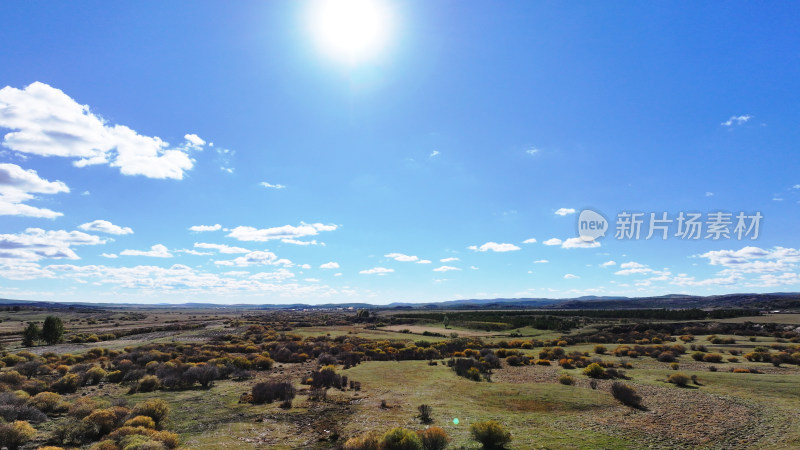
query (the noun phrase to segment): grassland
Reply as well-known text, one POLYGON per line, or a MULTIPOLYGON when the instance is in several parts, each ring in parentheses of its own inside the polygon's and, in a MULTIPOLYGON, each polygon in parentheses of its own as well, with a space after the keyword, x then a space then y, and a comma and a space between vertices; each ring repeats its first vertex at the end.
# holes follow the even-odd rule
MULTIPOLYGON (((433 425, 442 427, 452 439, 448 448, 479 449, 469 432, 470 424, 493 419, 508 427, 513 437, 509 449, 552 448, 787 448, 800 446, 800 366, 795 363, 752 362, 741 356, 766 347, 774 354, 800 340, 789 336, 795 314, 735 318, 702 322, 711 329, 718 324, 775 324, 781 332, 747 334, 697 333, 672 363, 643 355, 635 358, 613 355, 613 350, 622 344, 586 339, 587 334, 607 332, 609 326, 700 326, 669 321, 594 320, 582 319, 570 330, 544 330, 526 326, 498 330, 470 329, 468 322, 446 328, 429 320, 395 323, 394 314, 376 315, 370 321, 354 320, 354 313, 275 313, 141 310, 132 315, 130 311, 76 312, 63 314, 69 335, 170 325, 202 324, 197 328, 136 334, 101 342, 31 347, 33 355, 83 354, 92 348, 106 348, 106 356, 85 360, 82 366, 97 365, 111 371, 143 345, 172 353, 170 362, 182 360, 175 348, 222 349, 229 355, 209 361, 220 365, 237 357, 251 358, 260 353, 278 359, 278 349, 293 342, 348 346, 350 341, 395 348, 444 345, 462 339, 499 354, 513 341, 531 343, 510 350, 532 362, 513 366, 503 357, 481 382, 458 376, 447 364, 451 354, 434 358, 366 357, 358 364, 335 363, 336 374, 360 382, 360 389, 327 389, 324 398, 319 398, 305 380, 321 366, 313 355, 301 361, 278 361, 269 370, 252 370, 247 377, 219 377, 209 390, 199 386, 130 393, 132 382, 104 380, 63 395, 68 404, 88 395, 105 404, 135 405, 148 399, 166 400, 172 410, 164 428, 179 434, 183 447, 202 449, 231 448, 340 448, 348 438, 372 431, 382 433, 394 427, 423 430, 416 407, 425 403, 433 408, 433 425), (622 382, 634 388, 643 398, 640 410, 620 404, 609 392, 614 379, 589 379, 580 366, 560 365, 557 357, 548 365, 534 364, 546 347, 561 347, 565 354, 625 369, 622 382), (290 408, 281 408, 278 403, 254 404, 244 399, 257 383, 287 381, 298 390, 290 408), (696 361, 689 343, 703 347, 703 354, 718 353, 726 356, 720 363, 696 361), (697 380, 683 388, 667 382, 667 378, 678 371, 697 380), (575 385, 559 384, 559 375, 571 374, 575 385), (733 369, 747 368, 761 373, 733 373, 733 369), (607 349, 603 355, 594 352, 600 341, 607 349), (245 345, 256 346, 255 354, 240 349, 245 345), (253 336, 253 325, 267 334, 253 336)), ((25 322, 43 320, 48 311, 0 312, 6 339, 4 355, 21 352, 19 331, 25 322)), ((53 442, 52 434, 69 415, 61 412, 36 425, 37 435, 26 449, 53 442)), ((91 440, 80 444, 62 444, 63 448, 90 448, 91 440)), ((676 336, 660 336, 670 345, 682 342, 676 336)), ((44 374, 42 380, 55 380, 56 376, 44 374)), ((640 345, 654 347, 655 339, 640 345)), ((156 373, 160 363, 146 372, 156 373)))

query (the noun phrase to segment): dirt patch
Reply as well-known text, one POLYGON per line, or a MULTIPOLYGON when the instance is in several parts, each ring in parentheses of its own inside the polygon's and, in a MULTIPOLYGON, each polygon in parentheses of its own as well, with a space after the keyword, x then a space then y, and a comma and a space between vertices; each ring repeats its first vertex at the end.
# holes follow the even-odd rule
POLYGON ((461 337, 485 337, 494 336, 495 334, 490 332, 471 330, 462 330, 444 329, 436 327, 429 327, 417 325, 392 325, 378 328, 374 331, 378 331, 385 330, 383 331, 401 332, 407 329, 410 333, 417 334, 422 334, 427 331, 428 332, 441 334, 448 336, 452 333, 456 333, 461 337))

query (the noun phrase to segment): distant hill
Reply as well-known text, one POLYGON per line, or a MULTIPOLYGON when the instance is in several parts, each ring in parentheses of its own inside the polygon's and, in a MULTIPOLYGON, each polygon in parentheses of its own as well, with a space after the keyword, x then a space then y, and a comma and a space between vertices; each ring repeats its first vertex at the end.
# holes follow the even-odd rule
POLYGON ((88 310, 122 308, 201 308, 224 309, 269 310, 307 310, 364 309, 556 309, 564 310, 577 309, 650 309, 656 308, 675 309, 702 308, 746 308, 767 310, 782 309, 800 309, 800 293, 768 293, 764 294, 738 293, 734 294, 707 296, 698 296, 678 294, 638 298, 586 296, 569 299, 525 298, 466 299, 438 302, 415 303, 411 302, 397 302, 386 305, 375 305, 361 302, 355 303, 310 305, 301 303, 293 304, 219 304, 192 302, 177 304, 95 303, 81 302, 54 302, 5 299, 0 299, 0 307, 15 307, 38 308, 58 310, 69 309, 83 309, 88 310))

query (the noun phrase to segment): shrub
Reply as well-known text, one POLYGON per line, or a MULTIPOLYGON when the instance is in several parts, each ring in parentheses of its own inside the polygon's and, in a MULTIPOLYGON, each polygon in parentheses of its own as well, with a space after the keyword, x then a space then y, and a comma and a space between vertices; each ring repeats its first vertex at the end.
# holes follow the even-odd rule
POLYGON ((10 371, 0 372, 0 382, 11 385, 16 385, 22 383, 24 380, 23 376, 18 372, 14 370, 8 370, 10 371))
POLYGON ((0 442, 11 450, 15 450, 21 446, 32 440, 36 433, 36 431, 27 421, 17 421, 7 424, 0 424, 0 442))
POLYGON ((141 392, 151 392, 155 390, 159 387, 159 383, 158 378, 154 375, 146 375, 140 379, 136 386, 136 391, 141 392))
POLYGON ((440 427, 434 426, 418 431, 417 433, 424 449, 427 450, 444 450, 448 444, 450 439, 445 430, 440 427))
POLYGON ((382 438, 380 444, 380 450, 423 450, 422 442, 419 436, 412 431, 400 427, 396 427, 386 433, 382 438))
POLYGON ((690 377, 680 372, 672 374, 668 377, 668 382, 676 385, 682 387, 686 387, 690 381, 690 377))
POLYGON ((717 353, 708 353, 703 356, 703 361, 706 362, 715 363, 719 363, 723 361, 723 357, 721 354, 717 353))
POLYGON ((78 399, 70 405, 68 412, 69 416, 81 419, 87 416, 94 410, 99 408, 100 406, 97 402, 90 398, 86 397, 83 397, 78 399))
POLYGON ((561 374, 558 378, 558 382, 563 385, 574 385, 575 381, 574 377, 573 377, 568 374, 561 374))
POLYGON ((418 407, 420 421, 424 424, 428 424, 434 422, 431 416, 432 412, 432 406, 425 404, 423 404, 418 407))
POLYGON ((262 403, 270 403, 277 400, 285 401, 293 399, 295 395, 295 389, 290 383, 284 382, 261 382, 253 386, 252 391, 252 395, 253 403, 259 404, 262 403))
POLYGON ((253 364, 257 369, 262 370, 268 370, 272 368, 274 364, 274 362, 271 358, 263 356, 259 356, 254 360, 253 364))
POLYGON ((215 364, 203 364, 205 365, 200 365, 189 368, 186 372, 186 376, 191 384, 197 381, 204 389, 213 386, 213 381, 220 378, 220 372, 215 364))
POLYGON ((484 449, 500 449, 505 447, 511 440, 511 434, 503 425, 493 420, 475 423, 470 426, 470 433, 474 440, 482 444, 484 449))
POLYGON ((513 355, 506 358, 506 361, 509 366, 518 366, 522 365, 521 359, 515 355, 513 355))
POLYGON ((83 423, 91 435, 95 437, 103 436, 114 430, 117 422, 117 418, 113 410, 107 409, 102 409, 98 410, 95 410, 83 419, 83 423))
POLYGON ((36 379, 26 380, 20 385, 20 389, 31 395, 35 395, 41 392, 48 390, 48 386, 46 382, 42 380, 36 379))
POLYGON ((80 377, 73 373, 68 373, 55 382, 51 385, 51 389, 56 392, 62 394, 72 393, 76 392, 80 385, 80 377))
POLYGON ((373 432, 366 433, 359 436, 348 439, 344 445, 344 450, 379 450, 380 446, 380 438, 379 434, 373 431, 373 432))
POLYGON ((120 444, 124 450, 162 450, 166 447, 161 443, 143 435, 127 435, 120 442, 120 444))
POLYGON ((640 395, 631 387, 625 384, 618 382, 613 382, 611 388, 611 393, 614 398, 627 406, 635 408, 640 408, 642 407, 641 403, 642 399, 640 395))
POLYGON ((0 405, 0 418, 8 422, 15 421, 27 421, 37 423, 47 420, 46 415, 39 410, 33 407, 20 404, 7 404, 3 405, 0 405))
POLYGON ((583 370, 583 374, 591 378, 602 378, 605 373, 605 369, 597 363, 592 363, 583 370))
POLYGON ((86 373, 86 378, 87 384, 91 385, 95 385, 99 383, 105 376, 106 378, 107 372, 103 368, 96 366, 89 369, 86 373))
POLYGON ((676 362, 674 362, 670 364, 670 368, 673 370, 678 370, 679 368, 679 364, 676 362))
POLYGON ((702 361, 705 355, 703 352, 698 351, 691 353, 691 358, 695 360, 696 361, 702 361))
POLYGON ((113 440, 104 440, 95 444, 88 449, 90 450, 120 450, 119 448, 113 440))
POLYGON ((26 358, 13 354, 9 354, 7 355, 2 357, 0 360, 1 361, 6 364, 6 366, 10 367, 14 366, 19 363, 26 361, 26 358))
POLYGON ((157 427, 159 429, 169 414, 169 405, 164 401, 160 399, 150 399, 135 405, 132 411, 132 416, 138 416, 140 415, 147 416, 153 419, 157 427))
POLYGON ((142 427, 146 428, 155 429, 156 425, 155 421, 151 417, 145 416, 137 416, 127 421, 124 426, 129 427, 142 427))
POLYGON ((671 352, 668 351, 661 353, 657 356, 658 361, 667 363, 667 362, 671 363, 675 361, 675 355, 671 352))
POLYGON ((607 348, 605 346, 601 345, 595 345, 594 348, 594 352, 601 355, 606 353, 607 352, 607 348))
POLYGON ((51 392, 41 392, 28 400, 28 404, 33 407, 36 408, 45 413, 53 413, 64 412, 67 408, 67 404, 63 402, 59 394, 51 392))

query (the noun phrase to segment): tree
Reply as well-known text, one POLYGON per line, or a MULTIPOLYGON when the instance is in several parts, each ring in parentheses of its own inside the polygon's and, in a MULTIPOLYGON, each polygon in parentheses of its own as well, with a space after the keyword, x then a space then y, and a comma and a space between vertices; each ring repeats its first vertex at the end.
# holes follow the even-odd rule
POLYGON ((42 365, 43 365, 41 361, 36 360, 32 360, 16 365, 15 368, 19 373, 27 377, 28 381, 35 375, 42 365))
POLYGON ((447 329, 449 325, 449 319, 447 315, 444 315, 443 321, 443 325, 445 329, 447 329))
POLYGON ((25 347, 31 347, 35 345, 40 339, 41 332, 38 326, 35 322, 30 322, 26 328, 23 333, 22 345, 25 347))
POLYGON ((41 333, 41 337, 49 346, 60 342, 63 340, 64 328, 63 324, 60 318, 53 316, 47 316, 44 323, 41 333))

